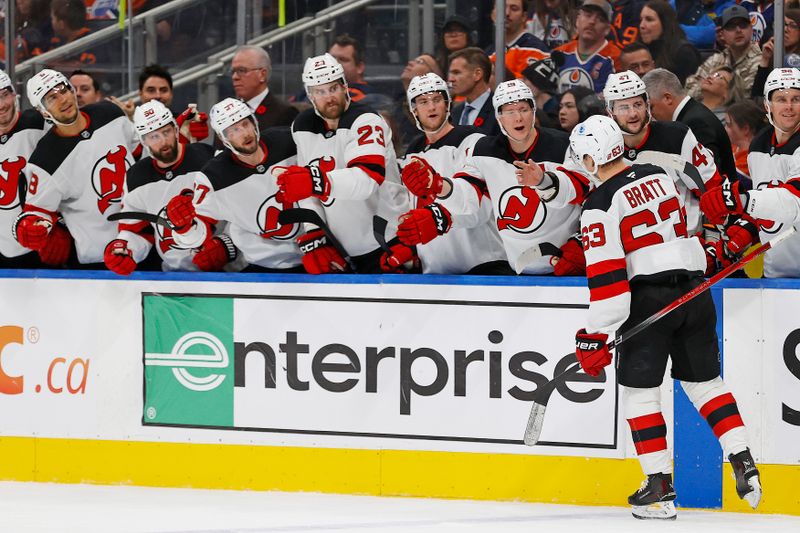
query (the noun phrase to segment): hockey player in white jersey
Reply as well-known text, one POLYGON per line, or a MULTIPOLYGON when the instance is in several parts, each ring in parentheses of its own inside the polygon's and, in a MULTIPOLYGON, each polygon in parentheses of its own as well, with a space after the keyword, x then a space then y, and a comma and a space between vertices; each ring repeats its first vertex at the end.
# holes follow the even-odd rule
POLYGON ((246 103, 229 97, 212 106, 209 115, 212 128, 226 148, 203 167, 202 171, 195 175, 194 196, 177 196, 167 205, 167 216, 176 227, 173 237, 179 246, 199 249, 201 254, 210 250, 222 261, 234 260, 238 248, 248 265, 244 270, 252 272, 302 272, 300 250, 295 242, 300 230, 297 224, 282 225, 277 221, 282 210, 298 206, 293 202, 281 202, 276 199, 278 189, 274 173, 296 163, 296 148, 288 130, 281 128, 271 128, 260 134, 254 115, 246 103), (230 239, 213 235, 211 228, 220 222, 227 222, 230 239))
MULTIPOLYGON (((0 229, 0 268, 42 268, 40 255, 20 245, 13 237, 12 230, 25 200, 26 182, 24 170, 36 145, 46 132, 47 127, 41 114, 34 110, 20 111, 18 97, 11 79, 4 71, 0 70, 0 229)), ((39 253, 49 260, 47 249, 42 249, 39 253)))
POLYGON ((86 268, 104 268, 103 259, 105 246, 117 236, 117 224, 107 220, 108 215, 119 211, 127 169, 133 164, 132 150, 136 143, 133 127, 121 109, 111 102, 91 104, 79 110, 74 88, 63 74, 46 68, 27 81, 28 100, 53 126, 37 145, 30 159, 27 171, 28 183, 26 203, 15 227, 16 239, 25 247, 40 251, 60 226, 55 223, 60 212, 70 233, 74 237, 77 261, 70 266, 86 268))
MULTIPOLYGON (((280 190, 279 200, 288 203, 304 201, 304 205, 316 208, 352 259, 359 273, 381 273, 379 264, 382 253, 373 234, 373 216, 377 214, 392 222, 406 208, 409 200, 401 185, 390 129, 381 116, 362 104, 351 102, 342 66, 328 53, 307 59, 302 74, 303 84, 313 108, 299 113, 292 126, 292 134, 297 147, 297 165, 292 166, 277 179, 280 190), (395 201, 406 203, 398 208, 393 207, 395 201)), ((302 240, 301 248, 305 250, 303 263, 309 273, 341 272, 345 264, 320 230, 312 229, 302 240)))
MULTIPOLYGON (((711 189, 701 198, 701 208, 710 220, 719 222, 729 215, 747 215, 758 220, 761 242, 767 242, 790 226, 800 229, 800 71, 796 68, 780 68, 772 71, 767 78, 764 89, 765 105, 771 128, 764 128, 752 141, 748 158, 748 163, 754 191, 740 191, 738 182, 711 189)), ((768 278, 783 277, 800 277, 800 236, 792 235, 778 247, 767 251, 764 258, 764 276, 768 278)))
MULTIPOLYGON (((679 194, 672 178, 662 168, 647 164, 629 166, 623 159, 625 147, 621 130, 615 121, 607 117, 593 116, 575 127, 570 138, 571 147, 583 166, 598 184, 585 201, 580 221, 590 298, 586 327, 576 333, 576 355, 586 373, 595 377, 613 360, 606 341, 617 332, 623 333, 701 284, 709 260, 698 236, 689 236, 679 194)), ((721 379, 715 308, 709 291, 705 291, 617 348, 617 376, 622 389, 623 408, 646 480, 629 499, 635 518, 675 518, 672 456, 666 441, 667 428, 661 409, 660 389, 669 357, 672 362, 672 377, 681 381, 684 391, 716 435, 734 470, 737 494, 756 509, 761 495, 759 474, 748 447, 746 431, 735 400, 721 379)))
MULTIPOLYGON (((498 85, 493 97, 493 105, 503 134, 481 138, 476 144, 471 155, 452 179, 443 178, 438 200, 434 203, 408 212, 398 227, 397 233, 402 242, 409 245, 425 244, 455 228, 472 226, 485 201, 490 201, 492 206, 492 223, 499 232, 510 264, 516 267, 518 258, 527 250, 545 243, 560 247, 577 229, 580 207, 578 203, 567 203, 563 208, 553 209, 540 200, 539 193, 529 185, 530 175, 537 175, 536 182, 542 179, 541 162, 547 168, 557 169, 570 179, 577 179, 576 187, 588 186, 585 178, 562 167, 568 145, 568 136, 562 132, 534 126, 535 104, 531 90, 519 80, 511 80, 498 85)), ((524 274, 547 274, 553 271, 549 257, 540 257, 521 269, 524 274)))
MULTIPOLYGON (((193 195, 195 175, 213 156, 214 150, 210 145, 199 143, 185 144, 179 141, 178 127, 171 111, 158 100, 150 100, 134 110, 134 126, 141 141, 151 155, 140 160, 128 170, 122 210, 126 212, 148 213, 165 217, 167 204, 173 197, 185 194, 193 195)), ((210 245, 195 254, 193 250, 179 247, 172 237, 172 230, 161 225, 141 220, 128 220, 119 222, 119 235, 105 247, 104 262, 109 269, 121 275, 129 275, 144 261, 155 246, 163 270, 197 270, 210 271, 219 270, 228 262, 217 259, 222 255, 210 245)), ((224 242, 216 243, 226 251, 224 242)))
MULTIPOLYGON (((415 203, 418 208, 432 203, 441 191, 444 176, 450 178, 464 165, 476 142, 484 135, 477 129, 470 126, 453 126, 449 121, 451 101, 447 85, 443 79, 433 72, 412 78, 407 90, 407 100, 418 127, 423 133, 411 141, 404 157, 399 159, 402 181, 416 197, 415 203)), ((456 229, 428 243, 416 247, 422 265, 423 273, 449 274, 512 275, 499 234, 494 226, 490 202, 484 202, 476 216, 480 218, 474 226, 456 229)), ((409 246, 398 243, 392 247, 393 255, 384 254, 381 263, 395 269, 410 258, 409 246)))

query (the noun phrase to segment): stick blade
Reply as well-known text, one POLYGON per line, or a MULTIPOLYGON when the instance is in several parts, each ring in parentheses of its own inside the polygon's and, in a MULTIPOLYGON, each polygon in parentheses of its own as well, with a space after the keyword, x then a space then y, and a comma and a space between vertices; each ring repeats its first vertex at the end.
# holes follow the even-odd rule
POLYGON ((546 256, 556 256, 560 254, 560 249, 556 246, 547 242, 543 242, 535 245, 521 253, 518 257, 514 266, 515 272, 519 275, 530 265, 539 259, 546 256))
POLYGON ((537 444, 540 438, 545 418, 546 404, 541 404, 534 401, 532 405, 524 435, 523 441, 526 446, 533 446, 537 444))

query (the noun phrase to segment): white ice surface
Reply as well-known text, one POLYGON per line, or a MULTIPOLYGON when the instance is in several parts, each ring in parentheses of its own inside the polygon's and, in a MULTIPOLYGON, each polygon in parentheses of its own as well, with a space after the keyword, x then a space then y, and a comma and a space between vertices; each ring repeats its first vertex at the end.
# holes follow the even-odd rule
POLYGON ((800 517, 678 510, 678 520, 671 522, 633 520, 626 507, 590 507, 503 502, 489 502, 293 493, 222 491, 111 486, 0 482, 0 533, 201 533, 340 532, 443 533, 457 532, 548 533, 572 532, 585 533, 715 532, 726 533, 760 531, 775 533, 800 531, 800 517))

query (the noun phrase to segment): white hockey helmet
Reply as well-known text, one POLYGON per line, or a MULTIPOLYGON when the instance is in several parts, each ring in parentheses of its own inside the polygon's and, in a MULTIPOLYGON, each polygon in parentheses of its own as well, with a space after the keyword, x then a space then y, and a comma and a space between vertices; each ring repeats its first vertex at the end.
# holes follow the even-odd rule
POLYGON ((302 74, 302 81, 307 91, 309 87, 317 86, 339 80, 346 86, 346 83, 343 66, 330 54, 326 53, 322 55, 308 58, 305 63, 302 74))
POLYGON ((592 176, 596 178, 596 174, 599 167, 622 156, 624 152, 624 143, 621 130, 617 123, 610 117, 599 115, 594 115, 575 126, 570 136, 570 147, 578 163, 592 176), (590 170, 584 163, 584 158, 587 154, 594 162, 594 169, 590 170))
POLYGON ((45 108, 42 102, 45 95, 51 90, 59 85, 64 84, 72 89, 72 86, 68 79, 61 73, 51 69, 43 69, 28 80, 26 87, 28 100, 32 106, 40 111, 43 115, 46 113, 45 118, 51 118, 45 108))
POLYGON ((133 119, 135 129, 141 139, 145 135, 171 123, 177 125, 172 113, 164 104, 157 100, 151 100, 135 108, 133 119))
MULTIPOLYGON (((773 92, 777 90, 796 89, 800 89, 800 71, 796 68, 776 68, 771 71, 767 78, 764 88, 764 99, 767 117, 770 124, 777 129, 781 129, 775 125, 773 121, 770 97, 773 92)), ((786 133, 793 133, 791 132, 783 132, 786 133)))
POLYGON ((437 133, 449 123, 451 100, 447 84, 441 77, 434 73, 428 73, 423 75, 415 76, 410 82, 407 91, 407 99, 410 110, 415 119, 416 127, 423 132, 432 133, 437 133), (417 97, 432 92, 438 92, 442 94, 447 103, 447 110, 446 115, 441 125, 434 131, 429 132, 423 128, 416 114, 416 106, 415 101, 417 97))
POLYGON ((11 79, 8 75, 4 70, 0 70, 0 90, 8 88, 13 92, 16 92, 13 83, 11 79))
POLYGON ((536 103, 532 92, 528 86, 519 79, 514 79, 498 84, 492 98, 492 102, 499 127, 504 135, 508 136, 508 134, 500 121, 501 111, 501 107, 506 104, 521 101, 528 101, 532 107, 532 111, 535 115, 536 109, 536 103))
POLYGON ((643 96, 646 102, 647 98, 646 86, 642 79, 634 72, 629 70, 621 72, 609 74, 603 90, 603 95, 608 111, 612 112, 612 102, 630 98, 637 96, 643 96))
POLYGON ((212 128, 216 134, 222 141, 225 146, 238 155, 239 153, 230 143, 227 139, 224 133, 227 128, 239 122, 244 119, 250 119, 254 125, 257 143, 260 137, 258 125, 251 109, 242 101, 229 97, 219 102, 212 107, 209 113, 209 119, 212 128))

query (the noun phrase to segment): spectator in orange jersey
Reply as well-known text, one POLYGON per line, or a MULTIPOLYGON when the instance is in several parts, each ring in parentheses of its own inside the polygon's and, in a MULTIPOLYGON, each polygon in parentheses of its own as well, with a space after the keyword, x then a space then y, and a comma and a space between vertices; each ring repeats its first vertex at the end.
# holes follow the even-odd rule
MULTIPOLYGON (((504 27, 506 79, 520 78, 524 69, 529 65, 548 56, 550 48, 540 39, 526 31, 527 15, 529 4, 529 0, 507 0, 505 4, 505 22, 504 27)), ((495 60, 495 48, 493 43, 485 50, 493 64, 495 60)), ((492 10, 492 21, 495 21, 496 13, 492 10)), ((497 80, 498 83, 506 80, 497 80)))

